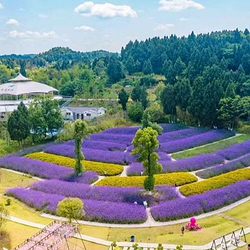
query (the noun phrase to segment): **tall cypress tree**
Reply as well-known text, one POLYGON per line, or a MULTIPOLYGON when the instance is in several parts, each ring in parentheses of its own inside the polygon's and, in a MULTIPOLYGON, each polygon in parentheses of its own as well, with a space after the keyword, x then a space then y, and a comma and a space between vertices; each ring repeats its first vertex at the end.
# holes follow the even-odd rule
POLYGON ((88 134, 88 126, 85 121, 80 120, 76 120, 74 126, 74 131, 75 149, 75 175, 79 176, 80 175, 81 175, 84 170, 84 165, 83 167, 82 161, 84 158, 84 156, 82 152, 82 141, 88 134))

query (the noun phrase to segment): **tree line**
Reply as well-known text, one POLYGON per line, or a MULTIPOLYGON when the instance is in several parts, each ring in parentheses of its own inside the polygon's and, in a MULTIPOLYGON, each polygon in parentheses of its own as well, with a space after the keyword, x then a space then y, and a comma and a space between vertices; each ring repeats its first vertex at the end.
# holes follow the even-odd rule
POLYGON ((33 142, 37 142, 49 136, 53 136, 55 131, 59 130, 63 125, 63 119, 58 102, 49 97, 43 98, 38 98, 32 102, 28 108, 24 105, 23 101, 19 104, 17 109, 13 111, 8 119, 7 124, 7 129, 11 139, 18 142, 21 147, 25 139, 31 136, 33 142))

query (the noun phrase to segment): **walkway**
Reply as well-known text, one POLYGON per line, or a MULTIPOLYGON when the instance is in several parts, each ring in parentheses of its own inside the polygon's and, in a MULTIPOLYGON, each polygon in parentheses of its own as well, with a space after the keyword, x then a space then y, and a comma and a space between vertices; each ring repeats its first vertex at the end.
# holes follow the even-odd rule
MULTIPOLYGON (((138 228, 157 227, 167 226, 179 224, 184 224, 188 223, 190 219, 189 218, 172 221, 164 222, 159 222, 155 221, 150 215, 146 222, 139 224, 110 224, 106 223, 94 222, 79 220, 78 223, 84 225, 96 226, 100 227, 119 228, 138 228)), ((196 216, 197 221, 198 220, 203 219, 211 216, 220 214, 229 210, 244 203, 248 201, 250 201, 250 196, 248 197, 243 199, 230 205, 214 211, 196 216)), ((43 213, 41 216, 55 220, 65 220, 65 218, 63 218, 56 216, 48 214, 43 213)), ((147 213, 149 210, 148 208, 147 213)))
POLYGON ((238 134, 234 134, 236 135, 225 139, 224 139, 210 143, 195 147, 180 151, 175 152, 170 154, 168 154, 172 157, 173 154, 176 154, 185 152, 198 149, 201 148, 215 144, 225 141, 229 140, 242 135, 243 134, 236 133, 238 134))
MULTIPOLYGON (((110 241, 101 239, 81 234, 77 234, 73 237, 97 244, 107 246, 109 246, 113 243, 110 241)), ((46 226, 45 225, 40 224, 20 219, 12 216, 8 216, 7 219, 14 222, 28 226, 37 228, 42 229, 46 226)), ((212 242, 208 242, 210 243, 200 246, 183 245, 183 250, 206 250, 211 248, 212 242)), ((139 246, 148 249, 152 249, 157 248, 158 244, 156 243, 139 243, 139 246)), ((118 246, 126 248, 130 247, 135 243, 127 242, 117 242, 118 246)), ((172 250, 176 249, 177 245, 171 244, 163 244, 164 249, 172 250)), ((250 227, 244 229, 245 233, 248 234, 250 233, 250 227)))

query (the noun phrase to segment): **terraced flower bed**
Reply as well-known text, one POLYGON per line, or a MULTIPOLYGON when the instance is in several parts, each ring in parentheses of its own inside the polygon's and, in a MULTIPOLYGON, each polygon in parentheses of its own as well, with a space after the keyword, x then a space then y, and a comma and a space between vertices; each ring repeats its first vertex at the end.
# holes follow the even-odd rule
MULTIPOLYGON (((85 215, 83 219, 91 221, 105 222, 110 223, 124 223, 128 224, 135 223, 141 223, 145 221, 147 217, 146 212, 144 207, 140 205, 130 204, 125 203, 91 200, 87 200, 83 199, 85 215)), ((55 194, 51 194, 38 191, 30 189, 18 188, 14 188, 7 191, 7 195, 14 197, 28 205, 40 211, 55 214, 57 207, 58 203, 66 197, 61 195, 55 194)))
MULTIPOLYGON (((185 184, 192 183, 197 181, 197 177, 191 174, 187 173, 170 173, 168 174, 161 174, 155 175, 155 184, 158 185, 175 185, 180 186, 185 184)), ((123 177, 119 177, 113 176, 115 177, 108 177, 103 179, 96 184, 96 185, 101 186, 115 186, 119 187, 134 186, 143 187, 143 184, 146 177, 144 176, 139 176, 123 177)))
POLYGON ((238 169, 240 170, 233 171, 219 176, 213 177, 209 179, 195 183, 189 184, 184 186, 180 188, 180 191, 183 195, 188 196, 196 194, 200 194, 205 192, 211 190, 227 186, 241 180, 250 180, 250 169, 238 169))
POLYGON ((229 185, 229 186, 205 192, 206 193, 190 196, 184 199, 181 198, 161 203, 151 209, 152 217, 157 221, 167 221, 191 217, 200 214, 209 212, 231 204, 246 197, 250 195, 250 181, 241 181, 234 184, 229 185))
POLYGON ((162 124, 163 134, 159 136, 160 146, 157 150, 163 168, 162 173, 155 175, 156 189, 150 194, 143 189, 143 184, 145 179, 143 165, 136 161, 137 156, 131 155, 133 148, 131 142, 139 127, 110 128, 100 133, 90 135, 82 144, 82 150, 86 159, 83 163, 86 170, 82 176, 74 176, 75 159, 74 150, 74 140, 62 143, 51 143, 50 145, 41 147, 42 152, 30 153, 24 157, 13 155, 7 156, 0 159, 0 166, 9 169, 15 170, 45 179, 32 184, 27 188, 16 188, 8 190, 6 194, 16 198, 39 211, 55 214, 58 202, 67 197, 76 197, 81 199, 84 203, 85 216, 81 219, 92 221, 121 224, 142 223, 147 220, 147 213, 142 203, 146 200, 155 221, 167 221, 185 218, 215 210, 233 203, 250 195, 250 171, 249 167, 250 163, 250 140, 207 154, 203 154, 174 161, 168 153, 175 152, 203 145, 233 136, 234 132, 222 130, 211 130, 200 128, 194 128, 176 124, 162 124), (131 165, 124 171, 123 165, 131 165), (198 181, 197 176, 206 180, 198 181), (94 186, 89 184, 97 181, 94 186), (98 182, 99 175, 103 176, 98 182), (176 186, 180 186, 179 191, 176 186))
MULTIPOLYGON (((89 161, 83 160, 83 164, 86 170, 90 171, 94 171, 101 175, 107 174, 105 175, 110 176, 121 174, 123 170, 123 168, 121 165, 106 163, 89 161)), ((54 164, 61 165, 69 167, 74 168, 75 164, 75 159, 68 157, 51 154, 47 153, 38 152, 26 155, 26 157, 33 159, 51 163, 54 164)))
POLYGON ((61 166, 45 162, 31 159, 25 157, 15 156, 6 156, 0 159, 0 166, 8 169, 15 170, 35 176, 42 178, 51 179, 69 180, 69 181, 73 178, 75 182, 89 183, 87 184, 94 182, 98 179, 98 175, 94 172, 90 171, 86 171, 82 176, 74 178, 74 172, 72 168, 64 167, 66 166, 61 166))

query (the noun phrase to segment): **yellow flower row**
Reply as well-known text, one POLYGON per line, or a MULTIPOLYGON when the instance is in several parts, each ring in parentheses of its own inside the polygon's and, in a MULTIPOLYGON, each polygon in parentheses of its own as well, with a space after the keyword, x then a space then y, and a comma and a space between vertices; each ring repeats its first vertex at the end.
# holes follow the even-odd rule
MULTIPOLYGON (((175 173, 159 174, 155 175, 155 185, 176 185, 180 186, 188 183, 192 183, 197 181, 197 179, 194 175, 184 172, 177 172, 179 173, 175 173)), ((101 186, 116 186, 120 187, 133 186, 137 186, 142 187, 145 179, 147 177, 143 176, 137 176, 123 177, 118 176, 114 177, 108 177, 103 179, 99 181, 96 185, 101 186)))
POLYGON ((213 177, 209 179, 195 183, 186 185, 180 188, 180 192, 184 195, 187 196, 196 194, 200 194, 205 192, 211 190, 224 187, 237 182, 241 180, 245 180, 250 179, 250 169, 238 169, 240 170, 233 171, 229 173, 223 174, 219 176, 213 177))
MULTIPOLYGON (((117 164, 112 164, 99 162, 83 160, 82 162, 86 170, 93 171, 97 172, 98 174, 103 175, 104 175, 106 171, 106 175, 111 176, 120 174, 123 170, 123 167, 117 164)), ((63 166, 67 166, 73 168, 74 168, 75 164, 75 159, 63 156, 40 152, 35 152, 37 153, 33 153, 26 155, 26 157, 33 159, 51 163, 63 166)))

